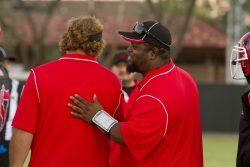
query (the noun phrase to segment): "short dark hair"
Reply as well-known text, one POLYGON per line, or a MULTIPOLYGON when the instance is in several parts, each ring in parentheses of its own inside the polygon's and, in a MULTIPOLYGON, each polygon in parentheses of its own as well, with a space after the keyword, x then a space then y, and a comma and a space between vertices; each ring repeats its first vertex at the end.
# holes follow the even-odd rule
POLYGON ((159 56, 163 59, 165 60, 166 59, 170 59, 170 48, 165 49, 167 48, 159 48, 149 43, 144 43, 147 48, 145 49, 148 50, 152 50, 154 48, 158 49, 159 56))
POLYGON ((159 53, 162 59, 170 59, 170 49, 166 49, 160 48, 159 51, 159 53))

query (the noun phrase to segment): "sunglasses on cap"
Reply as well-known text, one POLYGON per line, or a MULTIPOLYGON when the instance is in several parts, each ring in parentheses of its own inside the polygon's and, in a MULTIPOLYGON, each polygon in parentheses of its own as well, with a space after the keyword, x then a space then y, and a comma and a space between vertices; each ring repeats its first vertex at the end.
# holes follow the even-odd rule
MULTIPOLYGON (((165 43, 154 35, 147 30, 142 23, 136 22, 136 23, 133 29, 135 32, 141 35, 145 34, 153 38, 162 44, 168 47, 169 49, 170 47, 170 45, 165 43)), ((156 24, 159 24, 159 22, 156 22, 156 24)))

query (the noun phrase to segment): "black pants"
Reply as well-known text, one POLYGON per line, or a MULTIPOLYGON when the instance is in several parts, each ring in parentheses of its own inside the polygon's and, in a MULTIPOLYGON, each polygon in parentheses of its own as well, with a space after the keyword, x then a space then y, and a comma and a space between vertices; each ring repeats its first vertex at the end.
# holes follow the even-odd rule
POLYGON ((2 154, 0 154, 0 167, 9 167, 9 142, 5 142, 5 145, 7 149, 8 147, 8 151, 6 153, 2 154))

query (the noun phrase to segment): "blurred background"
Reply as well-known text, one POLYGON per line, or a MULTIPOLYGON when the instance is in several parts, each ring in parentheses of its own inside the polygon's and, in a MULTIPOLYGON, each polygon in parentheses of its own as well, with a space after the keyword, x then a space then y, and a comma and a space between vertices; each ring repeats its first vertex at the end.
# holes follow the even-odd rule
POLYGON ((99 62, 110 68, 110 63, 115 51, 119 49, 126 49, 128 43, 124 42, 117 34, 118 30, 130 31, 131 26, 137 21, 144 21, 150 19, 156 19, 169 28, 173 37, 173 46, 171 52, 175 64, 189 72, 197 81, 200 93, 205 166, 208 167, 234 167, 235 163, 238 137, 237 135, 241 105, 240 97, 246 86, 246 81, 232 81, 230 73, 230 65, 229 61, 232 48, 238 41, 243 34, 250 30, 250 0, 52 0, 0 0, 0 22, 1 26, 0 37, 0 45, 6 50, 7 54, 16 57, 17 63, 13 65, 10 71, 10 76, 19 80, 25 80, 31 68, 44 63, 58 59, 62 55, 58 50, 58 40, 60 36, 66 29, 68 19, 82 15, 94 15, 101 20, 104 25, 104 29, 103 36, 107 43, 107 46, 99 62))

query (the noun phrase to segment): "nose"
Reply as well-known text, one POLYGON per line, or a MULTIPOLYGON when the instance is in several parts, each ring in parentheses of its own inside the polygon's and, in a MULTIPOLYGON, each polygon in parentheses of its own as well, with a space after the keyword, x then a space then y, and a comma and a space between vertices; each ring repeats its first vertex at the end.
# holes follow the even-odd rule
POLYGON ((121 69, 121 71, 126 72, 127 67, 127 63, 123 63, 125 64, 122 64, 121 69))
POLYGON ((127 52, 130 53, 132 52, 132 45, 130 44, 127 49, 127 52))

